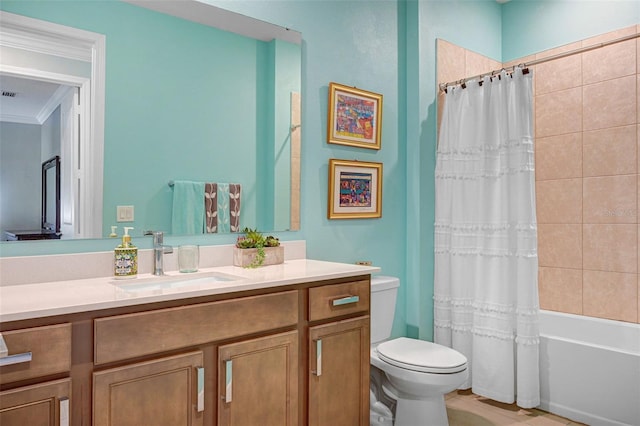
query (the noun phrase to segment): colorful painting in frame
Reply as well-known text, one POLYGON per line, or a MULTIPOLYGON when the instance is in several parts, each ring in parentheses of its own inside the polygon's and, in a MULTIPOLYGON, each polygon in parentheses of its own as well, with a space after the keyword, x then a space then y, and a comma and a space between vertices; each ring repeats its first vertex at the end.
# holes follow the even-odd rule
POLYGON ((329 159, 328 219, 337 219, 381 218, 382 184, 382 163, 340 160, 336 159, 329 159))
POLYGON ((329 85, 328 136, 328 143, 353 146, 379 150, 381 146, 381 127, 382 95, 351 87, 331 82, 329 85))

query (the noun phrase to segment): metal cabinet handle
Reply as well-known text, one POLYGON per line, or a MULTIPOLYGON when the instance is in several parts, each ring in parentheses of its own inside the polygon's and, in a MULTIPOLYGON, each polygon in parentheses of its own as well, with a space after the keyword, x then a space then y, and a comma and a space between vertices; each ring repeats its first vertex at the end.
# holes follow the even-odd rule
POLYGON ((8 355, 8 349, 1 333, 0 334, 0 367, 5 366, 28 362, 32 361, 32 352, 28 352, 17 354, 12 355, 8 355))
POLYGON ((225 375, 225 395, 224 397, 225 403, 232 403, 233 380, 232 375, 233 377, 233 360, 226 360, 225 363, 226 374, 225 375))
POLYGON ((59 403, 59 426, 69 426, 69 402, 70 402, 68 397, 63 397, 65 398, 60 398, 59 403))
POLYGON ((337 306, 355 303, 359 302, 359 296, 357 295, 351 295, 349 296, 348 296, 332 300, 332 306, 337 306))
POLYGON ((318 377, 322 375, 322 339, 319 339, 315 341, 316 345, 316 370, 312 371, 312 373, 318 377))
POLYGON ((197 412, 203 412, 205 407, 204 402, 204 367, 196 367, 197 377, 197 412))

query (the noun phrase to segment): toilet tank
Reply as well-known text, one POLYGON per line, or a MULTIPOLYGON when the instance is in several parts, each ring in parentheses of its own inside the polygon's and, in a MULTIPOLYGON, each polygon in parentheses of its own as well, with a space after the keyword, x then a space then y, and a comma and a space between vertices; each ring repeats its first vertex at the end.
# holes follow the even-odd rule
POLYGON ((370 313, 371 329, 370 333, 371 339, 371 343, 378 343, 390 337, 394 318, 397 294, 398 288, 400 284, 398 278, 389 276, 374 276, 371 280, 371 309, 370 313))

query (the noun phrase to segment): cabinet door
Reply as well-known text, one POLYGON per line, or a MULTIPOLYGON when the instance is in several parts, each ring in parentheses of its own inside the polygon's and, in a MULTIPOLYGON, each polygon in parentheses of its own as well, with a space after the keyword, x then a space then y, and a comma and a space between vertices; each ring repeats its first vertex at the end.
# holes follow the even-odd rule
POLYGON ((199 351, 110 369, 93 374, 93 426, 138 426, 142 425, 169 426, 181 425, 188 426, 203 424, 203 382, 199 379, 204 379, 201 368, 203 364, 203 353, 199 351))
POLYGON ((0 425, 5 426, 69 426, 69 405, 71 394, 71 379, 60 380, 24 387, 8 391, 0 392, 0 425))
POLYGON ((309 333, 309 366, 310 370, 309 383, 309 426, 352 426, 369 424, 369 365, 370 361, 369 348, 369 316, 310 327, 309 333))
POLYGON ((220 346, 218 353, 220 399, 218 413, 218 426, 292 426, 298 424, 298 338, 297 331, 220 346))

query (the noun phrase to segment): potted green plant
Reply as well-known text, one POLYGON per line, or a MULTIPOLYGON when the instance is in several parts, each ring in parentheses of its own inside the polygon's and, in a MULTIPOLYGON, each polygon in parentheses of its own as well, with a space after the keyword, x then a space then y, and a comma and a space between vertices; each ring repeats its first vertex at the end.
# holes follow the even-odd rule
POLYGON ((234 265, 249 268, 253 268, 265 265, 270 265, 279 264, 284 262, 284 249, 280 244, 279 239, 270 235, 266 237, 256 229, 244 228, 243 233, 245 234, 238 237, 234 250, 234 265))

